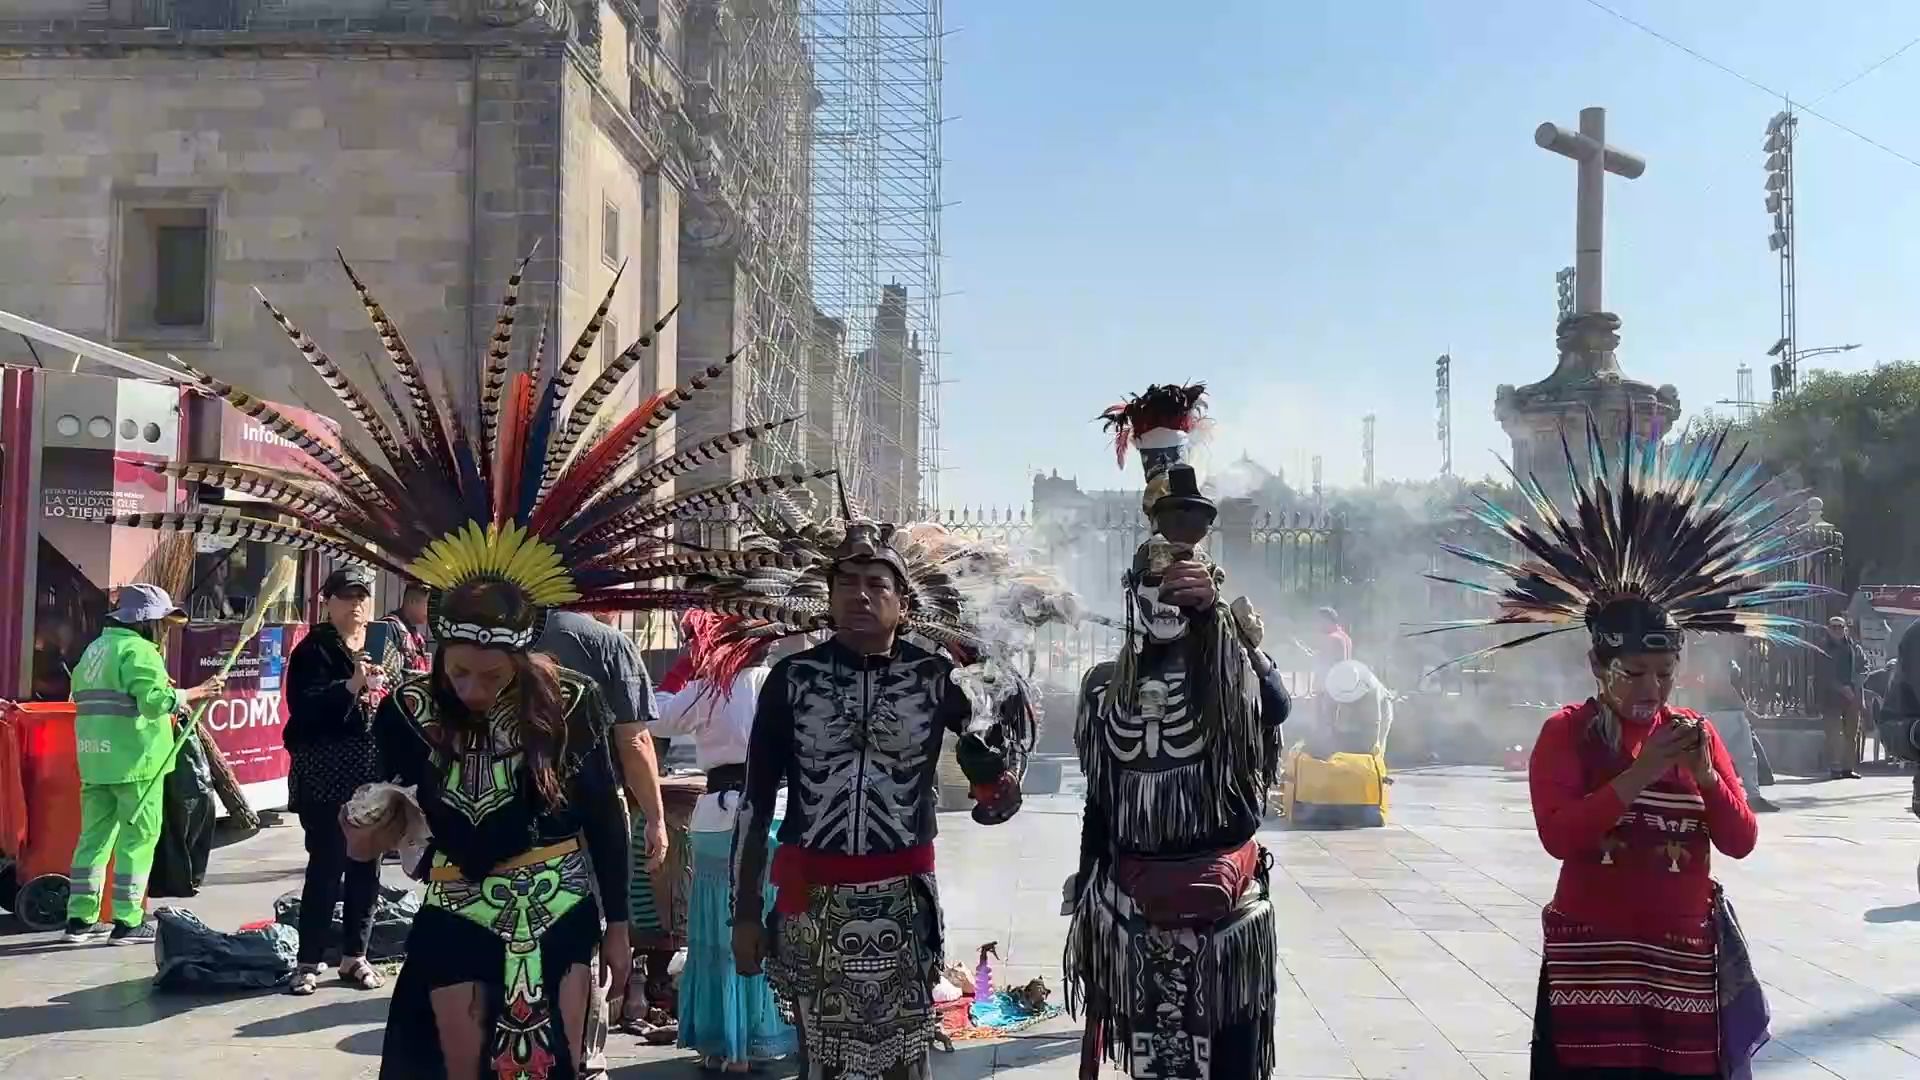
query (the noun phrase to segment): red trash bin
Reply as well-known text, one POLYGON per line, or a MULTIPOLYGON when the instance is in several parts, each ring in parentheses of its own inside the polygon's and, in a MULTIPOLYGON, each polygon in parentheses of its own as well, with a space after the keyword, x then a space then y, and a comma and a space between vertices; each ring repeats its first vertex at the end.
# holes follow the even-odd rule
POLYGON ((64 927, 70 882, 68 876, 80 830, 80 779, 77 767, 75 726, 76 708, 71 702, 39 703, 0 702, 0 846, 12 860, 13 881, 0 890, 0 901, 8 901, 16 915, 31 930, 52 930, 64 927), (16 895, 6 895, 16 885, 16 895))

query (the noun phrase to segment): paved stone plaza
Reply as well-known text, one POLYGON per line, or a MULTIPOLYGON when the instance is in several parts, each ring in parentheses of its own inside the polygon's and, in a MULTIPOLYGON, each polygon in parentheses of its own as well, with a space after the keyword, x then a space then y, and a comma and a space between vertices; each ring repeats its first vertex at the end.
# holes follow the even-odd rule
MULTIPOLYGON (((1339 833, 1272 833, 1283 967, 1278 1018, 1279 1078, 1510 1080, 1523 1077, 1538 958, 1537 904, 1550 893, 1554 868, 1533 839, 1523 776, 1480 769, 1436 769, 1398 777, 1393 828, 1339 833)), ((1785 811, 1762 818, 1762 846, 1746 863, 1720 865, 1770 991, 1775 1037, 1756 1074, 1762 1080, 1887 1080, 1920 1074, 1920 893, 1915 889, 1920 826, 1908 813, 1905 778, 1871 778, 1851 783, 1783 783, 1768 790, 1785 811)), ((46 935, 8 934, 0 927, 0 1075, 37 1080, 90 1077, 244 1080, 281 1075, 326 1080, 374 1075, 385 998, 327 985, 315 998, 182 999, 151 994, 152 957, 143 950, 50 945, 46 935)), ((940 847, 949 941, 957 958, 995 939, 1009 981, 1041 976, 1056 988, 1065 921, 1058 916, 1059 887, 1077 852, 1079 801, 1063 795, 1034 799, 1011 827, 980 829, 961 814, 946 816, 940 847)), ((303 860, 298 829, 289 826, 217 851, 208 888, 190 906, 211 924, 224 929, 269 916, 272 898, 297 886, 303 860)), ((1078 1053, 1077 1025, 1061 1020, 1015 1039, 960 1047, 939 1061, 942 1079, 1073 1077, 1078 1053)), ((636 1080, 700 1075, 684 1057, 617 1036, 616 1076, 636 1080)))

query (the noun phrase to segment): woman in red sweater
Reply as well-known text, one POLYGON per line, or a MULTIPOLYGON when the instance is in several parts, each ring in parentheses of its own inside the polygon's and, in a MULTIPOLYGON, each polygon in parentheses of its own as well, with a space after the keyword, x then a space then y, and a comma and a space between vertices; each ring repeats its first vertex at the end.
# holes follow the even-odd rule
POLYGON ((1589 468, 1566 455, 1574 512, 1562 513, 1532 476, 1516 477, 1537 524, 1488 503, 1475 513, 1523 553, 1512 561, 1449 545, 1448 550, 1507 579, 1493 587, 1455 580, 1500 602, 1494 618, 1448 625, 1547 624, 1546 628, 1472 654, 1476 657, 1562 633, 1586 630, 1595 695, 1549 718, 1533 750, 1529 779, 1538 834, 1547 853, 1562 862, 1557 891, 1542 915, 1545 943, 1533 1047, 1531 1080, 1660 1080, 1667 1077, 1751 1080, 1751 1057, 1767 1040, 1767 1010, 1734 914, 1711 875, 1712 852, 1742 859, 1757 842, 1757 822, 1724 744, 1708 720, 1668 704, 1688 633, 1730 633, 1802 645, 1803 618, 1760 610, 1775 604, 1806 601, 1827 591, 1800 583, 1768 581, 1768 572, 1799 557, 1789 514, 1772 511, 1753 468, 1719 460, 1721 441, 1667 448, 1630 438, 1612 470, 1598 431, 1588 424, 1589 468))
POLYGON ((1697 714, 1666 704, 1680 663, 1679 634, 1664 611, 1632 600, 1601 610, 1590 660, 1598 684, 1595 697, 1563 709, 1546 721, 1532 754, 1529 778, 1538 833, 1547 852, 1562 862, 1556 894, 1542 914, 1545 944, 1532 1073, 1535 1080, 1597 1077, 1719 1077, 1720 1043, 1712 850, 1737 859, 1753 850, 1759 830, 1727 752, 1713 726, 1697 714), (1617 636, 1628 639, 1620 648, 1606 644, 1617 636), (1668 648, 1647 649, 1647 637, 1668 648))

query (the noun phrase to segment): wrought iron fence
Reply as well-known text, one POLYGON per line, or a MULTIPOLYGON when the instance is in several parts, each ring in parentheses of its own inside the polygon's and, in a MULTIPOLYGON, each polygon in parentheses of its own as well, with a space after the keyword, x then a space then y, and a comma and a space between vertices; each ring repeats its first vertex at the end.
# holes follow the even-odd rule
MULTIPOLYGON (((1247 593, 1263 611, 1309 611, 1319 604, 1336 604, 1356 591, 1345 561, 1348 533, 1345 521, 1324 516, 1235 513, 1230 506, 1223 512, 1209 546, 1227 574, 1233 591, 1247 593)), ((1118 623, 1124 616, 1119 580, 1149 532, 1144 518, 1136 513, 1038 517, 1020 509, 966 509, 937 512, 929 517, 962 538, 1004 546, 1051 568, 1082 598, 1092 612, 1118 623)), ((1095 620, 1073 627, 1045 627, 1024 644, 1028 673, 1039 685, 1059 689, 1075 687, 1089 665, 1114 657, 1121 647, 1124 631, 1095 620)), ((681 523, 676 537, 683 542, 705 546, 728 546, 738 541, 741 518, 729 514, 681 523)), ((658 619, 648 632, 650 643, 663 646, 668 629, 658 619)))
POLYGON ((134 29, 189 31, 233 31, 250 29, 261 0, 135 0, 127 25, 134 29))
MULTIPOLYGON (((1764 717, 1818 718, 1822 711, 1821 681, 1824 666, 1832 662, 1826 655, 1813 649, 1748 641, 1743 661, 1744 693, 1752 707, 1764 717)), ((1796 546, 1803 557, 1770 570, 1763 576, 1770 581, 1799 581, 1835 591, 1830 595, 1815 596, 1774 609, 1812 624, 1803 630, 1816 645, 1821 641, 1821 626, 1827 618, 1842 613, 1849 599, 1838 591, 1844 582, 1844 534, 1821 518, 1817 500, 1810 500, 1810 520, 1794 534, 1796 546)))

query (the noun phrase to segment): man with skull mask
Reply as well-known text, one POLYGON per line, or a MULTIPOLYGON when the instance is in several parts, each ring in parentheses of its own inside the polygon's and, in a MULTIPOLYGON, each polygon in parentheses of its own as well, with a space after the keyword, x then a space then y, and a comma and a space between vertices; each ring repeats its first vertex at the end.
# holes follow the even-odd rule
POLYGON ((1086 1015, 1081 1076, 1092 1076, 1102 1055, 1135 1077, 1222 1080, 1269 1076, 1273 1068, 1274 915, 1267 893, 1268 855, 1254 839, 1277 766, 1280 730, 1291 704, 1271 660, 1259 651, 1260 621, 1245 600, 1220 604, 1221 574, 1201 548, 1217 513, 1183 456, 1188 434, 1197 420, 1203 387, 1156 386, 1107 414, 1123 453, 1129 442, 1138 447, 1147 475, 1146 510, 1155 528, 1125 574, 1130 636, 1117 661, 1091 670, 1082 688, 1075 742, 1088 783, 1079 872, 1069 881, 1067 903, 1072 920, 1065 960, 1068 1005, 1086 1015))

